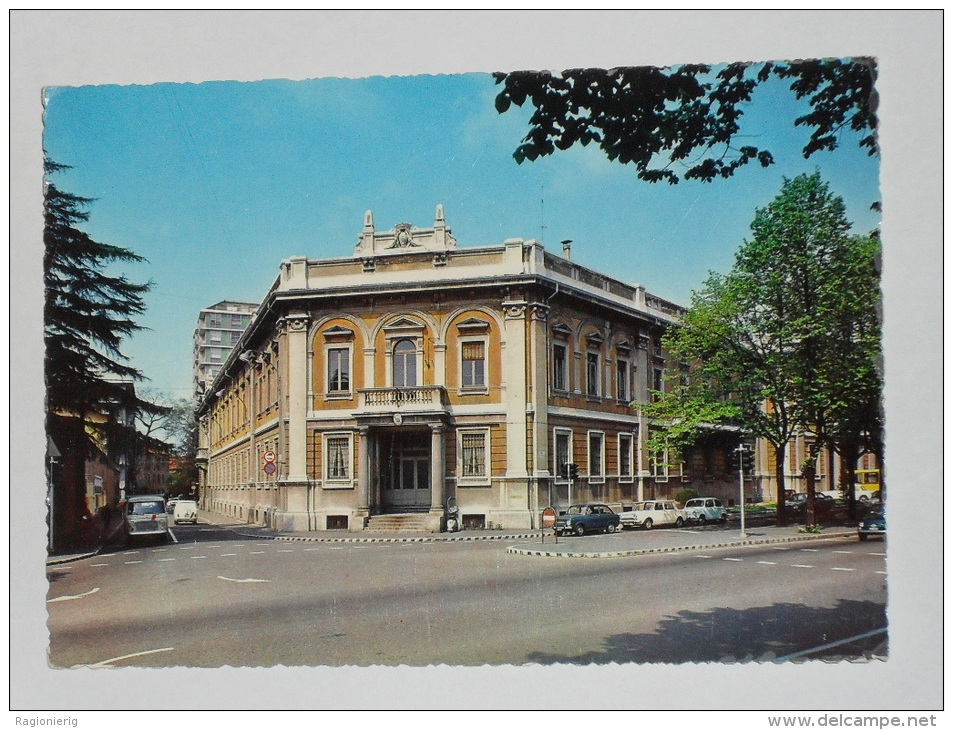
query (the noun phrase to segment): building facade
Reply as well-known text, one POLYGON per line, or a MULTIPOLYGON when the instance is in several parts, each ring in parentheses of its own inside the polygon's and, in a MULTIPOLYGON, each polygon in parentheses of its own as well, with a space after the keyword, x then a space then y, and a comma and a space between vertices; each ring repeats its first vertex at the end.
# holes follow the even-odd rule
MULTIPOLYGON (((456 503, 464 528, 536 528, 542 508, 592 500, 622 507, 637 500, 672 496, 687 487, 728 499, 739 496, 739 482, 729 463, 738 435, 717 436, 693 450, 685 460, 649 454, 645 446, 652 427, 639 408, 664 387, 666 357, 661 337, 682 312, 678 305, 571 261, 569 248, 557 256, 535 240, 509 239, 496 246, 458 248, 439 205, 432 228, 402 224, 379 232, 369 211, 353 255, 317 261, 300 255, 281 262, 279 274, 256 315, 199 401, 201 498, 203 508, 280 530, 372 529, 393 515, 416 516, 420 529, 441 530, 448 503, 456 503), (577 476, 570 479, 566 464, 575 464, 577 476)), ((758 479, 747 480, 747 499, 762 489, 758 479)))
POLYGON ((222 301, 200 311, 193 337, 193 393, 197 396, 207 388, 217 375, 231 350, 239 340, 241 335, 248 326, 258 305, 254 303, 231 301, 222 301))

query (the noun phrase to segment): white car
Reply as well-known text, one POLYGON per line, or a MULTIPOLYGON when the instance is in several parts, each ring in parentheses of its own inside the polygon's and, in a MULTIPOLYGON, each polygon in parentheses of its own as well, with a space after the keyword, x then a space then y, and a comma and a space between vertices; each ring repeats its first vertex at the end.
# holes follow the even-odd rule
POLYGON ((721 501, 715 498, 709 497, 698 497, 689 499, 685 504, 684 509, 685 516, 687 520, 697 522, 703 524, 707 522, 725 522, 727 519, 727 510, 721 501))
POLYGON ((134 496, 127 499, 125 503, 121 505, 124 516, 126 542, 147 537, 153 537, 164 543, 168 538, 168 520, 165 501, 161 495, 150 495, 146 496, 134 496))
POLYGON ((631 510, 624 511, 619 514, 621 527, 626 528, 642 527, 646 529, 651 529, 655 526, 672 525, 680 527, 685 523, 685 512, 679 508, 675 502, 670 500, 650 500, 633 504, 631 510))
POLYGON ((181 499, 176 502, 174 507, 173 520, 176 525, 182 522, 189 522, 197 525, 198 513, 197 501, 181 499))

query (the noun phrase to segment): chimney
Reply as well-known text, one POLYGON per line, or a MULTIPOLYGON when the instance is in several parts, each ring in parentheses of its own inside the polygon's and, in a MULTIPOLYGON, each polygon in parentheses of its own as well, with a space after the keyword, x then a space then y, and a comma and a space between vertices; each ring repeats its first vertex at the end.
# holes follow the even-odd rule
POLYGON ((562 241, 563 256, 568 260, 571 260, 571 245, 573 241, 571 239, 567 239, 562 241))

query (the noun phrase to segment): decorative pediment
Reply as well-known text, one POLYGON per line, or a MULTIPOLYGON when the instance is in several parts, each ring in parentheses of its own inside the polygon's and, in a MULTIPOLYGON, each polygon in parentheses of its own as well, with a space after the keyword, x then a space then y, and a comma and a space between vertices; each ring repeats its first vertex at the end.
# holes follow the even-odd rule
POLYGON ((459 331, 469 334, 488 331, 491 325, 486 321, 471 317, 457 324, 457 327, 459 331))
POLYGON ((602 335, 597 332, 590 332, 586 337, 587 344, 592 347, 601 347, 604 342, 602 335))
POLYGON ((572 329, 568 326, 559 322, 552 327, 552 332, 554 337, 565 339, 569 339, 572 334, 572 329))
POLYGON ((377 266, 369 267, 367 262, 375 257, 426 251, 434 252, 434 265, 443 265, 447 263, 446 255, 448 251, 456 248, 456 241, 446 223, 443 206, 437 205, 433 227, 417 227, 405 222, 398 223, 390 230, 378 231, 375 226, 372 211, 366 211, 364 218, 364 225, 355 248, 355 256, 364 259, 365 272, 373 272, 377 266))
POLYGON ((348 328, 339 325, 335 325, 322 332, 323 339, 330 341, 354 340, 354 331, 348 328))
POLYGON ((425 329, 424 324, 408 317, 400 317, 383 328, 386 337, 414 336, 422 334, 425 329))

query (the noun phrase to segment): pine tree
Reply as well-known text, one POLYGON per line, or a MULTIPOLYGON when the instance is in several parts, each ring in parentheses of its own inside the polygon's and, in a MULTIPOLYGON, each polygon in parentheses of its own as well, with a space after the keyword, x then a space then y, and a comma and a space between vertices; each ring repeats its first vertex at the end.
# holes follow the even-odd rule
POLYGON ((106 271, 111 264, 143 262, 142 257, 127 249, 97 242, 78 227, 90 217, 86 209, 92 201, 60 190, 48 177, 67 168, 48 159, 43 162, 47 176, 44 200, 44 278, 45 292, 44 329, 46 353, 45 364, 48 412, 72 415, 81 418, 108 405, 128 401, 128 392, 119 385, 120 380, 141 380, 143 376, 119 350, 123 338, 141 329, 134 318, 145 310, 144 297, 152 283, 136 284, 121 275, 111 275, 106 271))

